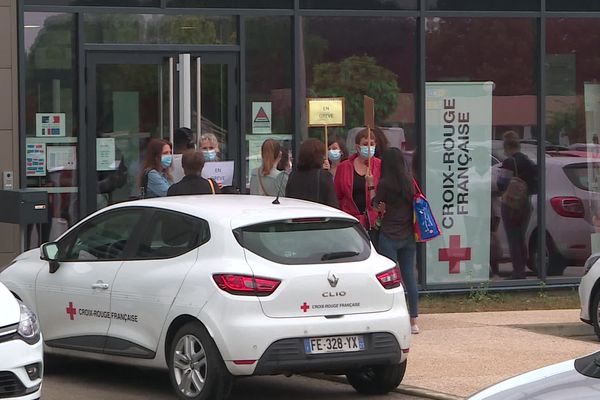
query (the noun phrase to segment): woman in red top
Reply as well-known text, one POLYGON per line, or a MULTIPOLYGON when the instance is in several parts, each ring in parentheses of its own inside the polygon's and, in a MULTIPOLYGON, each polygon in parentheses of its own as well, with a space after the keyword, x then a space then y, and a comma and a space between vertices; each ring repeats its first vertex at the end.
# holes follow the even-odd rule
POLYGON ((369 142, 368 131, 366 128, 357 134, 355 140, 357 153, 353 155, 347 160, 343 161, 337 168, 334 183, 339 205, 341 210, 357 218, 368 231, 374 228, 377 217, 377 212, 373 209, 370 199, 370 192, 375 190, 378 184, 381 170, 381 161, 373 156, 376 143, 373 134, 369 142), (370 153, 371 159, 371 170, 369 175, 368 166, 368 158, 370 153))

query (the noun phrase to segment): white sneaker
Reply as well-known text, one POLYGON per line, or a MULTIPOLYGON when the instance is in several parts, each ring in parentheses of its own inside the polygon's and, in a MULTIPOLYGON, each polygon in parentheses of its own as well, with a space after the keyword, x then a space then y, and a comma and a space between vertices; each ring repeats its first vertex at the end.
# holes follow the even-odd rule
POLYGON ((415 325, 411 325, 411 333, 414 334, 419 334, 420 331, 418 325, 414 324, 415 325))

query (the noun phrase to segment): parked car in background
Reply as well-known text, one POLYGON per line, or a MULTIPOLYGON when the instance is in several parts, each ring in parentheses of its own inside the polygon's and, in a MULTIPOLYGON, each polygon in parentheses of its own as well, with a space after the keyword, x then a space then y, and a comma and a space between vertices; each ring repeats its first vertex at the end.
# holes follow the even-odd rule
MULTIPOLYGON (((568 150, 568 147, 563 145, 557 144, 547 141, 545 141, 545 150, 548 151, 553 151, 568 150)), ((525 145, 532 145, 538 147, 539 143, 537 139, 521 139, 520 142, 522 146, 525 145)))
MULTIPOLYGON (((547 153, 545 160, 545 170, 546 192, 544 196, 545 206, 546 242, 544 250, 548 275, 561 275, 568 265, 582 265, 591 252, 590 236, 594 231, 593 220, 600 199, 598 191, 593 182, 589 182, 590 168, 600 168, 600 159, 564 156, 559 152, 547 153)), ((532 212, 526 234, 529 258, 528 265, 531 270, 536 270, 538 230, 537 213, 537 195, 532 195, 531 200, 532 212)), ((495 244, 498 248, 493 251, 499 258, 498 262, 510 262, 510 254, 505 231, 502 223, 499 223, 497 235, 500 240, 495 244)), ((502 141, 493 141, 493 155, 500 161, 493 166, 493 179, 497 179, 501 161, 507 157, 500 150, 502 141)), ((525 143, 522 147, 522 152, 535 162, 537 158, 537 146, 525 143)), ((501 218, 499 210, 500 193, 495 193, 497 206, 494 214, 501 218)))
POLYGON ((596 154, 600 153, 600 144, 590 143, 575 143, 568 146, 569 151, 570 150, 579 151, 591 153, 596 153, 596 154))
POLYGON ((555 150, 553 151, 547 151, 546 155, 553 156, 564 156, 562 157, 568 156, 572 157, 595 158, 600 158, 600 153, 591 152, 579 150, 555 150))
POLYGON ((4 285, 0 282, 0 399, 10 398, 12 400, 27 400, 40 399, 41 393, 43 366, 43 344, 36 315, 23 303, 16 298, 4 285))
POLYGON ((535 400, 595 400, 599 398, 598 388, 600 384, 600 352, 583 357, 552 365, 516 376, 485 389, 472 396, 467 400, 524 400, 528 399, 535 400))

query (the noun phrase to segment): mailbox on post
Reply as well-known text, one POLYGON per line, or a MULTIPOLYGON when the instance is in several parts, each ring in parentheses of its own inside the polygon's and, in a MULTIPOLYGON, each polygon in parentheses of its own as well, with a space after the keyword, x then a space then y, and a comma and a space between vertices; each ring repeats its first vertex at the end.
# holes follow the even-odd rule
POLYGON ((22 225, 48 223, 48 192, 28 189, 17 189, 15 190, 0 190, 0 222, 22 225))

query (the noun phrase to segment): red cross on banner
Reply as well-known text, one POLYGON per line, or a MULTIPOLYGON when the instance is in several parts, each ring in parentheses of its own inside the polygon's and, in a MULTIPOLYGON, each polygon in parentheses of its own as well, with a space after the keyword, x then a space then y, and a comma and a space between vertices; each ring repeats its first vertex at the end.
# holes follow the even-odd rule
POLYGON ((471 260, 471 247, 461 248, 460 243, 460 235, 451 235, 449 240, 450 244, 448 248, 439 248, 438 259, 440 261, 449 262, 449 274, 460 274, 460 261, 466 261, 471 260))
POLYGON ((304 313, 306 313, 310 307, 308 304, 309 303, 304 302, 300 308, 304 313))

